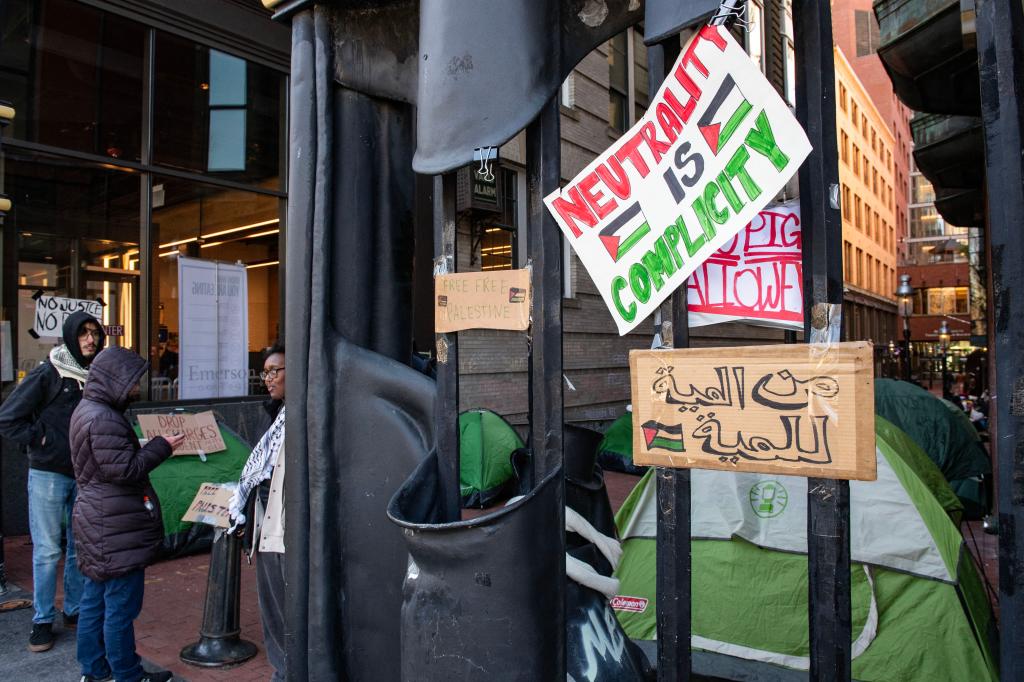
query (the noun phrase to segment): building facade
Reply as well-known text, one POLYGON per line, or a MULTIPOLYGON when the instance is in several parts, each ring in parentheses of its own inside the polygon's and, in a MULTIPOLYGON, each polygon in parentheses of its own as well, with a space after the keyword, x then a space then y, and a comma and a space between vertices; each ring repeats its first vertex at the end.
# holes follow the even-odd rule
POLYGON ((840 47, 834 47, 835 59, 840 186, 839 191, 843 225, 843 255, 845 290, 844 303, 844 326, 847 340, 873 340, 877 353, 882 353, 896 336, 896 264, 897 224, 895 162, 895 137, 840 47))
POLYGON ((285 213, 286 86, 290 43, 287 28, 273 23, 257 2, 209 2, 196 11, 176 11, 172 2, 83 3, 70 0, 6 0, 0 7, 0 97, 13 103, 17 115, 3 133, 3 189, 14 205, 3 221, 2 318, 11 324, 4 351, 13 357, 13 377, 5 377, 5 389, 44 358, 57 339, 34 334, 35 300, 40 294, 102 302, 101 317, 111 343, 131 348, 151 360, 145 389, 156 401, 177 399, 179 348, 190 341, 179 337, 178 256, 244 265, 248 291, 247 318, 248 392, 259 392, 259 352, 276 338, 280 324, 281 252, 285 213))

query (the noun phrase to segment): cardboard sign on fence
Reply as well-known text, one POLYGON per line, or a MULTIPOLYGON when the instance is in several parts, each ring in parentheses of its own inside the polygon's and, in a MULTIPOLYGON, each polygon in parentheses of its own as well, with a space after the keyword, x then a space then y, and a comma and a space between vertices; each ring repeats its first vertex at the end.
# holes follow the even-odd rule
POLYGON ((719 348, 635 351, 630 352, 633 411, 634 463, 643 465, 768 473, 838 479, 874 480, 876 476, 872 347, 869 342, 849 342, 826 347, 800 344, 719 348))
POLYGON ((186 434, 185 442, 175 451, 174 455, 188 455, 209 454, 227 449, 212 411, 198 413, 142 414, 137 416, 144 438, 148 440, 160 436, 167 436, 177 434, 186 434))
POLYGON ((229 502, 233 492, 232 488, 214 483, 203 483, 182 519, 184 521, 207 524, 222 528, 229 528, 229 502))
POLYGON ((435 332, 442 333, 481 328, 522 331, 530 326, 531 286, 529 269, 517 269, 435 275, 435 332))

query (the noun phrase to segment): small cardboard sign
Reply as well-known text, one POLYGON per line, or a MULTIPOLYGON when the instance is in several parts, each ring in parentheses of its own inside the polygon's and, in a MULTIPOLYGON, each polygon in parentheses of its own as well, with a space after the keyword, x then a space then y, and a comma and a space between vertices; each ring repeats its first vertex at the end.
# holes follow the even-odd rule
POLYGON ((872 346, 867 342, 836 343, 828 347, 799 344, 721 348, 632 351, 630 357, 633 408, 634 462, 642 465, 767 473, 837 479, 876 480, 872 346))
POLYGON ((185 434, 186 440, 174 453, 174 455, 189 455, 208 454, 226 450, 226 445, 222 437, 212 411, 198 413, 139 414, 138 421, 146 440, 159 436, 167 436, 177 434, 185 434))
POLYGON ((519 269, 437 275, 435 279, 435 332, 444 333, 472 329, 526 330, 530 324, 530 269, 519 269))
POLYGON ((229 502, 233 492, 231 487, 220 484, 206 482, 201 485, 196 495, 182 519, 187 522, 202 523, 222 528, 230 527, 229 516, 229 502))
POLYGON ((544 198, 546 205, 593 280, 607 306, 620 334, 628 333, 662 304, 697 268, 741 231, 793 176, 811 150, 808 139, 788 107, 743 48, 723 26, 707 26, 698 31, 681 52, 641 120, 567 184, 544 198))
POLYGON ((688 279, 687 295, 690 327, 735 321, 799 331, 803 329, 804 314, 801 231, 799 201, 790 201, 766 207, 748 225, 701 265, 688 279))
POLYGON ((75 312, 84 311, 99 321, 102 316, 103 304, 98 300, 78 299, 45 295, 39 295, 36 299, 34 322, 32 331, 39 337, 61 337, 64 321, 75 312))

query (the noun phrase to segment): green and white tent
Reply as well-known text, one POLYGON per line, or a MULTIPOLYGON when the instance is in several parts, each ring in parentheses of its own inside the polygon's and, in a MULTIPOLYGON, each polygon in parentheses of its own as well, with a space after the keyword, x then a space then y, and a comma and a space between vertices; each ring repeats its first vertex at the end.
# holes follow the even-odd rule
POLYGON ((508 494, 508 488, 513 482, 513 469, 510 459, 511 453, 525 446, 517 433, 500 415, 485 409, 470 409, 459 415, 460 442, 460 484, 463 508, 487 508, 508 494))
MULTIPOLYGON (((984 586, 949 511, 931 490, 937 486, 949 507, 955 497, 934 470, 922 476, 914 469, 921 456, 895 452, 907 437, 890 424, 879 421, 876 444, 878 481, 850 483, 852 572, 853 672, 855 680, 903 681, 908 680, 994 682, 998 677, 992 646, 995 628, 984 586)), ((729 657, 754 668, 768 665, 807 671, 809 658, 806 538, 807 522, 807 479, 785 476, 692 470, 692 536, 693 648, 729 657)), ((652 640, 656 638, 656 484, 650 471, 629 495, 616 519, 625 552, 616 574, 622 584, 612 604, 627 634, 633 639, 652 640)))

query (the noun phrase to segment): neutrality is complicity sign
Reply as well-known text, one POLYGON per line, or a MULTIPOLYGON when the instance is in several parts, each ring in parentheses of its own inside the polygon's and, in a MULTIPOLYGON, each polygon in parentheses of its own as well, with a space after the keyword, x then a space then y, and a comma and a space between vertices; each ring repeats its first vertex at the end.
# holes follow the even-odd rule
POLYGON ((812 147, 787 105, 732 36, 720 26, 706 26, 689 41, 642 119, 567 185, 545 198, 545 203, 596 284, 621 334, 627 334, 651 313, 703 263, 753 220, 795 173, 812 147))

